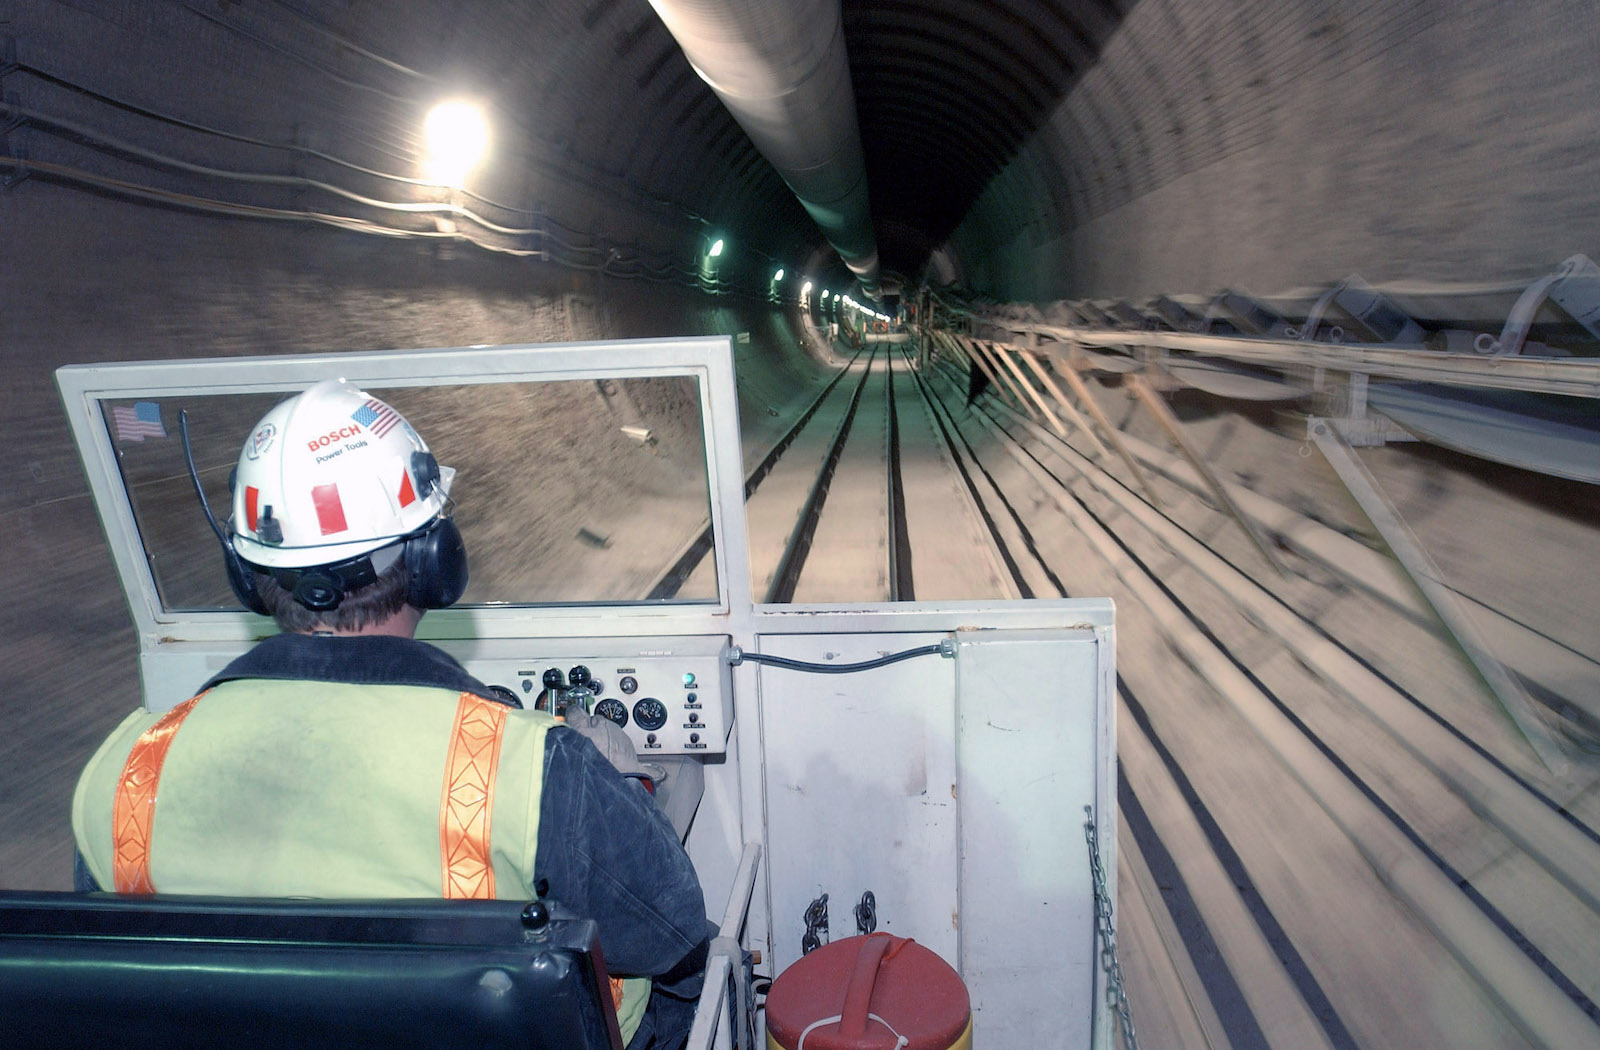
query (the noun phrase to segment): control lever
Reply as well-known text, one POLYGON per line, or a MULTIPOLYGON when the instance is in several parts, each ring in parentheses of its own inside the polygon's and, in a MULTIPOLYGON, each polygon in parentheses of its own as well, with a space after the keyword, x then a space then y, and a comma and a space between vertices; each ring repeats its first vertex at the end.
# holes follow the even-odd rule
POLYGON ((537 709, 555 715, 561 715, 560 700, 566 687, 566 682, 562 672, 559 668, 552 667, 544 671, 542 677, 543 692, 535 705, 537 709))
POLYGON ((567 677, 569 685, 565 691, 556 713, 564 715, 567 708, 577 705, 586 714, 591 712, 595 701, 595 684, 589 669, 584 665, 575 665, 569 671, 567 677))

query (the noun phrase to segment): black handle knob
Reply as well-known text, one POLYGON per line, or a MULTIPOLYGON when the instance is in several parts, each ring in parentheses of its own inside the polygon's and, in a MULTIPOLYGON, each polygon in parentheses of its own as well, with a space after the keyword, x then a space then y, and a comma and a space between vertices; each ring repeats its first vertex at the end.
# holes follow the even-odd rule
POLYGON ((543 672, 542 683, 546 689, 560 689, 565 687, 565 682, 561 669, 552 667, 543 672))
POLYGON ((591 680, 591 675, 589 669, 583 665, 576 665, 569 670, 568 675, 568 679, 572 686, 580 688, 587 685, 591 680))
POLYGON ((521 921, 526 928, 535 932, 544 930, 549 924, 551 918, 548 907, 540 899, 527 903, 521 914, 521 921))

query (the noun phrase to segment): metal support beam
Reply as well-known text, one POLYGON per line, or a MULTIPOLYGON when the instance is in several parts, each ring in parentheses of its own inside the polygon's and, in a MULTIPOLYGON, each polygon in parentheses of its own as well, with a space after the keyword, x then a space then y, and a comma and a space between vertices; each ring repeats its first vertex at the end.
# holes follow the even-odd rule
POLYGON ((1009 322, 1004 325, 1013 332, 1036 332, 1061 341, 1108 347, 1160 347, 1289 369, 1323 368, 1344 372, 1361 372, 1372 376, 1478 388, 1528 391, 1600 399, 1600 358, 1544 358, 1515 355, 1491 356, 1474 353, 1439 353, 1418 344, 1333 344, 1301 341, 1297 338, 1258 338, 1191 333, 1084 328, 1061 325, 1009 322))
MULTIPOLYGON (((1425 337, 1421 326, 1385 296, 1373 288, 1358 274, 1353 274, 1344 281, 1330 289, 1320 297, 1301 326, 1286 333, 1306 341, 1314 340, 1330 306, 1337 305, 1347 313, 1353 321, 1379 342, 1408 344, 1419 343, 1425 337)), ((1329 341, 1336 343, 1343 341, 1344 331, 1335 324, 1329 331, 1329 341)))
POLYGON ((1182 430, 1181 424, 1171 409, 1142 376, 1130 373, 1125 378, 1139 399, 1178 446, 1191 465, 1205 480, 1210 491, 1223 511, 1233 518, 1272 568, 1281 575, 1286 575, 1286 569, 1272 547, 1247 516, 1238 507, 1213 469, 1192 445, 1182 430))
POLYGON ((1557 742, 1532 707, 1533 703, 1519 682, 1495 656, 1421 544, 1382 491, 1381 486, 1327 420, 1313 416, 1307 421, 1310 440, 1317 446, 1489 688, 1546 767, 1557 776, 1565 776, 1569 765, 1557 742))
POLYGON ((1000 362, 1012 375, 1016 382, 1027 394, 1050 424, 1053 430, 1065 440, 1069 432, 1052 410, 1049 404, 1039 393, 1013 358, 1025 356, 1013 348, 1005 347, 998 344, 991 344, 991 348, 1000 362))
POLYGON ((1082 414, 1039 361, 1036 353, 1030 350, 1021 350, 1018 355, 1030 368, 1056 400, 1069 415, 1075 427, 1088 438, 1100 456, 1105 457, 1110 454, 1082 414))
MULTIPOLYGON (((970 355, 950 331, 942 329, 936 329, 931 332, 935 345, 940 348, 958 364, 963 366, 970 372, 975 369, 989 375, 986 369, 970 355)), ((991 384, 994 377, 989 376, 991 384)))
MULTIPOLYGON (((935 342, 940 346, 959 364, 964 366, 969 373, 976 371, 982 373, 988 380, 990 385, 998 388, 998 383, 987 362, 981 359, 964 344, 963 340, 967 338, 946 330, 934 330, 935 342)), ((996 394, 1004 400, 1006 391, 998 389, 996 394)))
POLYGON ((970 336, 955 336, 956 341, 966 352, 970 360, 979 364, 990 380, 992 387, 998 395, 1003 395, 1030 418, 1038 420, 1039 415, 1012 385, 1008 376, 1000 368, 997 361, 993 360, 980 341, 970 336))
POLYGON ((1169 296, 1163 295, 1152 301, 1151 308, 1172 328, 1179 331, 1197 331, 1201 324, 1201 318, 1186 306, 1169 296))
POLYGON ((1229 289, 1219 293, 1211 303, 1202 324, 1205 331, 1209 331, 1215 322, 1220 321, 1248 334, 1283 337, 1287 335, 1291 327, 1278 313, 1247 294, 1229 289))
MULTIPOLYGON (((1337 414, 1330 421, 1347 443, 1355 447, 1378 447, 1392 441, 1408 442, 1418 440, 1381 413, 1374 413, 1369 408, 1367 397, 1369 378, 1365 373, 1351 373, 1347 375, 1334 374, 1333 381, 1343 383, 1330 389, 1330 412, 1337 414)), ((1323 370, 1318 370, 1318 384, 1324 385, 1329 377, 1323 370)))
POLYGON ((1592 334, 1600 338, 1600 267, 1584 255, 1578 254, 1567 258, 1556 271, 1533 283, 1525 290, 1511 310, 1499 339, 1480 333, 1473 346, 1479 353, 1497 355, 1520 355, 1539 309, 1548 298, 1564 308, 1592 334))
POLYGON ((972 338, 966 340, 973 352, 982 356, 1011 397, 1035 422, 1041 419, 1040 413, 1032 406, 1001 361, 1001 353, 993 343, 972 338))
POLYGON ((1108 440, 1155 506, 1165 506, 1136 460, 1123 443, 1118 429, 1114 426, 1093 397, 1086 384, 1078 373, 1075 346, 1072 356, 1058 372, 1068 383, 1085 408, 1104 431, 1108 440))

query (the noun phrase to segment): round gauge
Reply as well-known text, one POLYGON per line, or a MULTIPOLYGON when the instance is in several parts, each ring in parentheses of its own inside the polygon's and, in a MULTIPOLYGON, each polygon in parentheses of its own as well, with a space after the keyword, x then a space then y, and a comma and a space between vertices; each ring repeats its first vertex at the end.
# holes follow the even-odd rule
POLYGON ((635 677, 628 675, 621 678, 618 684, 621 691, 626 694, 633 694, 638 688, 638 683, 635 677))
POLYGON ((508 706, 519 709, 523 706, 520 698, 510 689, 502 685, 491 685, 487 688, 493 695, 508 706))
POLYGON ((607 698, 596 704, 593 714, 607 719, 624 728, 627 724, 629 718, 627 706, 615 698, 607 698))
POLYGON ((661 728, 667 720, 667 711, 665 707, 658 699, 651 697, 645 697, 634 704, 633 711, 633 716, 639 727, 648 731, 653 731, 661 728))

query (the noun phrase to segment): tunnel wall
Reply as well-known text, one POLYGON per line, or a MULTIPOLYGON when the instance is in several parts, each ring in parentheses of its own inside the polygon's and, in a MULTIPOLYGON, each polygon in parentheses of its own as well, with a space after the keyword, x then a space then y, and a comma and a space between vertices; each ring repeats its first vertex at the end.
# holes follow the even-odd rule
POLYGON ((67 888, 72 866, 67 804, 79 769, 93 747, 139 700, 133 631, 53 382, 56 366, 83 362, 656 336, 751 333, 735 347, 750 447, 792 399, 803 398, 820 371, 779 307, 675 286, 595 277, 531 260, 492 256, 473 248, 399 243, 321 228, 295 228, 153 208, 30 179, 0 194, 0 223, 9 246, 0 255, 0 539, 3 543, 7 598, 0 610, 0 660, 6 687, 0 713, 0 888, 67 888))
POLYGON ((1142 0, 1043 128, 990 186, 951 238, 970 286, 1007 301, 1109 296, 1141 299, 1159 292, 1209 293, 1230 285, 1265 295, 1331 283, 1359 270, 1369 281, 1488 281, 1537 277, 1574 252, 1600 252, 1600 77, 1592 6, 1573 1, 1514 5, 1491 2, 1230 3, 1223 0, 1142 0))

